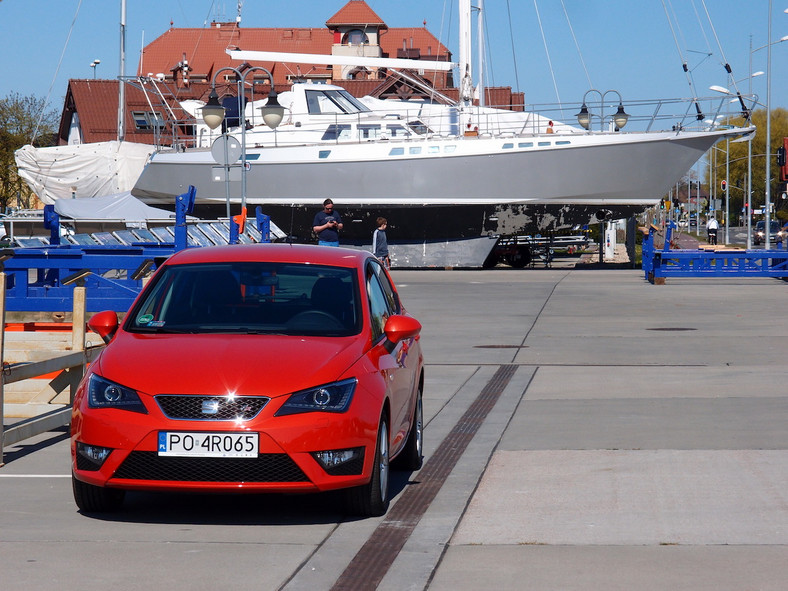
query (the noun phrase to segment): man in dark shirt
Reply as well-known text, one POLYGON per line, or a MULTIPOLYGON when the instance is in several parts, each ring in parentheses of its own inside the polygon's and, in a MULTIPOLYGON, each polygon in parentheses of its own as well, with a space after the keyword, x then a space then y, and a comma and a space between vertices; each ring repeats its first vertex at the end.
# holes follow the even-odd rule
POLYGON ((339 246, 339 232, 344 227, 341 218, 338 212, 334 211, 334 205, 332 200, 329 198, 323 202, 323 210, 316 214, 313 221, 313 231, 318 235, 318 244, 325 246, 339 246))

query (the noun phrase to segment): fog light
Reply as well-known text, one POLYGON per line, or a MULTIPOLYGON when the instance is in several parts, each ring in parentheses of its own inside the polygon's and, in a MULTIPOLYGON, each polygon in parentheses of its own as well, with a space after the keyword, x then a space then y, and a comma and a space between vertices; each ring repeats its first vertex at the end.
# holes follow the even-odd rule
POLYGON ((320 462, 324 469, 329 470, 357 458, 362 452, 363 448, 353 448, 355 449, 335 450, 313 452, 314 457, 320 462))
POLYGON ((81 442, 77 442, 76 449, 77 449, 77 453, 99 467, 101 466, 113 450, 108 448, 90 445, 81 442))

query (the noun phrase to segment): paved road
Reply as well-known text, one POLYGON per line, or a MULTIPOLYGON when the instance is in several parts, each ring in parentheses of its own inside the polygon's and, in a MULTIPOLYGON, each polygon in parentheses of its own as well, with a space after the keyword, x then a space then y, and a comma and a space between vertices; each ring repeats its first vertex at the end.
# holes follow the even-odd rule
MULTIPOLYGON (((71 499, 66 435, 58 432, 12 447, 0 472, 0 573, 3 589, 329 589, 342 578, 357 552, 378 532, 405 528, 398 517, 409 500, 436 480, 436 461, 476 403, 495 390, 494 404, 480 419, 462 452, 381 578, 378 589, 426 589, 433 591, 476 589, 706 589, 713 590, 785 589, 788 578, 788 368, 785 363, 788 317, 784 313, 788 284, 774 279, 669 279, 664 287, 647 284, 638 270, 515 270, 471 272, 395 271, 406 306, 424 322, 423 340, 428 366, 425 400, 427 463, 419 474, 396 473, 397 501, 385 518, 347 521, 337 512, 333 496, 226 496, 130 494, 126 513, 102 519, 80 515, 71 499), (503 372, 507 375, 497 390, 490 387, 503 372)), ((368 578, 361 573, 343 588, 364 588, 368 578)))

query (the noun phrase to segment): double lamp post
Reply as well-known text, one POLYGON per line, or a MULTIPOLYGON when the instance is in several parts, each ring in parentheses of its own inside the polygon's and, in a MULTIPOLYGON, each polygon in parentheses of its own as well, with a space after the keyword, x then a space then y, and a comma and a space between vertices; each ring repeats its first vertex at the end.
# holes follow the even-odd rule
MULTIPOLYGON (((251 73, 259 71, 265 73, 270 83, 270 89, 266 104, 260 108, 263 120, 267 127, 275 130, 282 120, 284 115, 284 108, 278 102, 272 73, 263 67, 256 66, 243 69, 228 67, 221 68, 213 76, 208 103, 202 109, 202 116, 205 123, 211 130, 218 128, 224 121, 226 112, 224 107, 219 103, 219 98, 215 88, 217 78, 222 72, 229 71, 234 73, 238 85, 239 117, 239 124, 241 131, 241 214, 244 219, 246 212, 247 190, 247 182, 246 133, 247 129, 246 118, 246 100, 245 93, 246 77, 251 73)), ((229 194, 228 189, 227 202, 228 218, 230 214, 229 194)))

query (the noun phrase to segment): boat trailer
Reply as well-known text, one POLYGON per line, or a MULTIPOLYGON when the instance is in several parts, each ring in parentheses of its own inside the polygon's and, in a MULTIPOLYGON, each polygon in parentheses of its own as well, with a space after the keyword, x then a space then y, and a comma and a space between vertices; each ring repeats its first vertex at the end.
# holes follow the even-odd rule
POLYGON ((721 246, 703 245, 696 249, 671 249, 672 231, 676 225, 671 221, 666 228, 664 246, 660 249, 654 244, 658 229, 655 225, 643 230, 645 234, 642 247, 642 268, 646 278, 651 284, 662 285, 667 277, 788 277, 788 251, 780 250, 760 250, 733 248, 721 246))
MULTIPOLYGON (((13 312, 67 312, 73 308, 73 289, 77 284, 86 287, 87 312, 110 310, 125 312, 139 293, 145 279, 169 256, 183 249, 207 245, 205 235, 193 224, 188 223, 187 216, 192 212, 195 196, 195 188, 190 186, 188 192, 176 197, 175 224, 171 232, 171 241, 152 242, 142 241, 125 244, 82 244, 62 243, 59 217, 52 206, 46 206, 44 217, 45 228, 50 230, 49 244, 31 247, 7 248, 0 250, 0 272, 5 275, 6 310, 13 312)), ((221 241, 216 233, 215 244, 232 244, 251 241, 240 215, 229 219, 229 235, 221 241)), ((270 242, 270 218, 257 207, 255 225, 260 242, 270 242)))

